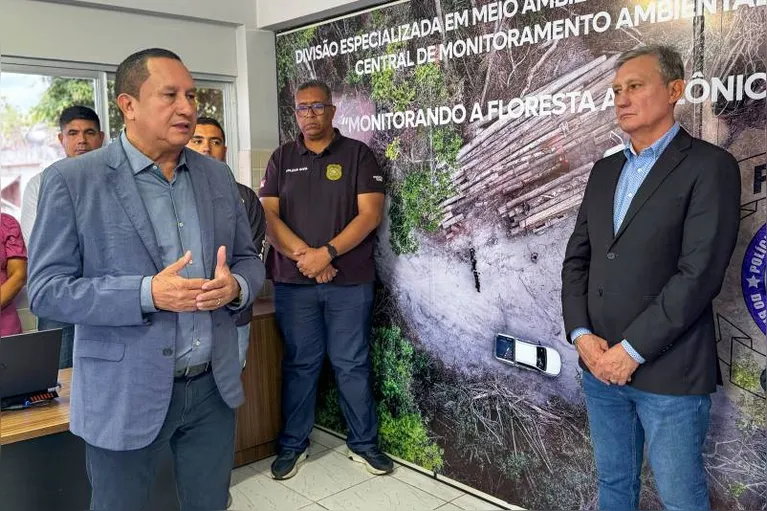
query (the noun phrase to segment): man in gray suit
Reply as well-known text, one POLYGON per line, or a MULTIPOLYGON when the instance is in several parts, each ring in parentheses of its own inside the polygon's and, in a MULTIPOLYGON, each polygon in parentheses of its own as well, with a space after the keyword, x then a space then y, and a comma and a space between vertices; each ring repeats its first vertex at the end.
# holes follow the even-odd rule
POLYGON ((117 68, 115 94, 126 125, 120 139, 105 148, 55 163, 45 171, 36 226, 31 244, 29 287, 33 313, 76 324, 71 398, 71 431, 85 440, 88 475, 92 486, 91 510, 141 510, 146 504, 161 452, 168 443, 173 451, 177 487, 182 510, 224 509, 233 457, 236 407, 243 402, 237 340, 233 314, 251 305, 263 282, 264 270, 253 246, 250 227, 232 175, 221 163, 184 148, 194 132, 196 119, 195 84, 179 57, 168 50, 150 49, 131 55, 117 68))

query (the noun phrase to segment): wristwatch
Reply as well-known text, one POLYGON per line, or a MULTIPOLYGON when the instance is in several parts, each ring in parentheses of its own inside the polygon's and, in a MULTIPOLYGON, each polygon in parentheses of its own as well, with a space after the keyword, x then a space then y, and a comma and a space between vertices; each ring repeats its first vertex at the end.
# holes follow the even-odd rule
POLYGON ((338 255, 338 253, 336 249, 331 243, 328 243, 323 246, 328 250, 328 251, 331 257, 331 260, 334 260, 338 255))

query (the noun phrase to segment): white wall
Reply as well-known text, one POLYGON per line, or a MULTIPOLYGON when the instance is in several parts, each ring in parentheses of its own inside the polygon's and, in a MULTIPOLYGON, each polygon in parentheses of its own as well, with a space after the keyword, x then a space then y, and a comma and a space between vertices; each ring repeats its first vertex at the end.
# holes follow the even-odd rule
POLYGON ((166 48, 178 53, 192 72, 233 76, 237 75, 236 45, 235 40, 236 28, 232 26, 95 8, 26 0, 2 0, 0 10, 0 47, 5 55, 116 65, 133 52, 150 46, 166 48))
POLYGON ((322 20, 330 17, 342 15, 357 10, 385 3, 387 0, 257 0, 257 24, 259 28, 273 30, 282 30, 322 20))
POLYGON ((237 29, 237 41, 238 73, 236 81, 238 120, 238 130, 240 145, 237 173, 239 177, 239 181, 256 189, 264 173, 267 161, 271 153, 278 145, 278 123, 275 48, 275 38, 272 32, 248 29, 242 26, 237 29))
POLYGON ((273 32, 246 29, 242 26, 238 35, 239 39, 238 56, 241 60, 240 72, 237 79, 238 99, 238 104, 247 104, 251 121, 249 137, 252 148, 275 148, 278 140, 278 122, 276 71, 275 38, 273 32))
MULTIPOLYGON (((108 8, 144 13, 152 13, 189 19, 229 23, 235 25, 244 25, 255 29, 256 15, 256 0, 126 0, 68 0, 68 4, 108 8)), ((56 0, 37 0, 41 1, 58 1, 56 0)))

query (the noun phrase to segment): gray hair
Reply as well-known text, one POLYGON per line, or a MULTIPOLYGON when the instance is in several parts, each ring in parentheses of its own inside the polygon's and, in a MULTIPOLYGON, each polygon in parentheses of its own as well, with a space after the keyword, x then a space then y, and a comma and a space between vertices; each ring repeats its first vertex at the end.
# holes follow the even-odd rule
POLYGON ((648 55, 656 57, 661 75, 666 83, 676 80, 684 80, 684 65, 681 55, 674 49, 668 46, 662 45, 647 45, 627 51, 621 54, 616 62, 614 69, 616 70, 628 61, 643 56, 648 55))
POLYGON ((320 80, 315 79, 311 79, 301 84, 297 87, 296 92, 297 93, 304 90, 312 88, 317 88, 322 90, 325 94, 329 102, 332 103, 332 93, 330 88, 327 83, 320 80))

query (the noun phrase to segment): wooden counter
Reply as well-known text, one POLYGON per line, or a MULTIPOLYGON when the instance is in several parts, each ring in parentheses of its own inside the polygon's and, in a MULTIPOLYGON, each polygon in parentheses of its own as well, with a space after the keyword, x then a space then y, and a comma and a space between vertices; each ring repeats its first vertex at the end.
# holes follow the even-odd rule
POLYGON ((242 380, 245 396, 245 403, 237 410, 237 428, 235 444, 235 466, 240 466, 274 455, 277 450, 277 443, 281 422, 281 368, 283 343, 278 329, 274 312, 274 306, 271 300, 258 300, 253 308, 253 320, 251 324, 250 344, 247 356, 247 361, 242 380))
MULTIPOLYGON (((34 511, 79 511, 87 508, 90 500, 90 486, 85 468, 85 443, 69 432, 69 400, 72 369, 59 371, 59 381, 62 385, 57 402, 47 407, 0 413, 0 442, 3 446, 0 458, 0 509, 34 511)), ((261 301, 255 305, 246 367, 242 375, 246 402, 237 410, 237 424, 235 466, 240 466, 272 455, 276 450, 276 440, 279 433, 281 408, 280 404, 282 343, 271 302, 261 301)), ((159 465, 147 511, 177 511, 179 507, 176 494, 170 449, 166 448, 159 465)))
POLYGON ((61 385, 58 391, 59 397, 47 406, 31 408, 24 410, 16 410, 0 412, 0 445, 5 445, 21 441, 28 440, 69 430, 70 412, 70 389, 72 368, 59 370, 58 381, 61 385))
MULTIPOLYGON (((80 511, 89 507, 91 488, 86 471, 85 442, 69 432, 70 414, 70 387, 72 372, 70 368, 59 371, 60 397, 47 407, 8 411, 0 413, 0 441, 3 445, 0 460, 0 509, 34 511, 80 511)), ((158 465, 155 482, 149 497, 148 511, 179 511, 172 462, 172 454, 168 446, 163 454, 158 465)))
MULTIPOLYGON (((276 453, 276 441, 279 434, 281 418, 281 376, 282 342, 276 322, 273 302, 261 300, 254 305, 254 318, 251 324, 251 340, 245 369, 242 374, 245 402, 237 411, 237 426, 235 452, 235 466, 248 464, 276 453)), ((0 414, 0 445, 3 445, 68 431, 70 417, 69 402, 72 368, 59 371, 60 397, 49 406, 24 410, 7 411, 0 414)))

